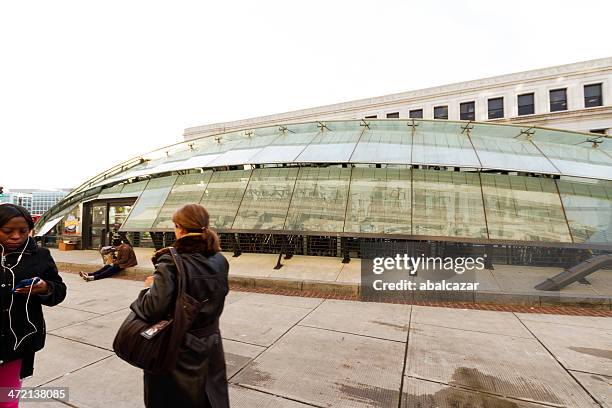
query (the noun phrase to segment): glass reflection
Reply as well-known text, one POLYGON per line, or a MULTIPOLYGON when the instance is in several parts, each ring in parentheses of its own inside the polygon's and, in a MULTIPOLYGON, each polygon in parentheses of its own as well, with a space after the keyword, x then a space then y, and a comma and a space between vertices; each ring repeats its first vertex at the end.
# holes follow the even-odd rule
POLYGON ((497 239, 560 242, 572 242, 557 190, 553 179, 504 175, 482 174, 482 186, 490 239, 497 239))
POLYGON ((275 230, 282 229, 285 221, 298 170, 297 168, 270 168, 266 169, 254 169, 232 229, 266 229, 275 230))
POLYGON ((171 191, 161 209, 157 218, 152 227, 156 229, 158 228, 172 230, 174 225, 171 219, 174 211, 186 204, 200 202, 213 172, 209 170, 201 173, 182 175, 178 177, 171 191))
POLYGON ((413 195, 412 206, 413 210, 412 229, 414 235, 487 238, 482 199, 478 173, 425 170, 413 170, 413 195))
POLYGON ((398 169, 354 168, 352 172, 344 231, 349 232, 397 234, 411 234, 410 210, 411 202, 411 192, 410 169, 398 169))
POLYGON ((211 178, 202 197, 201 204, 206 207, 210 215, 210 223, 213 228, 231 228, 249 180, 251 174, 251 170, 240 170, 236 171, 219 171, 214 173, 211 178))
POLYGON ((288 230, 322 231, 339 232, 343 230, 346 208, 350 174, 350 169, 346 168, 332 167, 321 168, 303 167, 299 172, 285 227, 288 230))
POLYGON ((125 230, 150 229, 154 222, 173 185, 178 176, 170 176, 155 179, 151 179, 135 204, 123 226, 122 229, 125 230))
POLYGON ((608 181, 580 180, 557 180, 559 190, 574 242, 581 243, 612 243, 612 182, 608 181))

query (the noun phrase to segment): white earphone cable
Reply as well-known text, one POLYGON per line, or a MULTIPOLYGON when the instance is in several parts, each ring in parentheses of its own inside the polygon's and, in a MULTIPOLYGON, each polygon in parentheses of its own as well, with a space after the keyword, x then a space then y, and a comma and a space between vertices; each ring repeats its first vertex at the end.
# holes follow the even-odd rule
MULTIPOLYGON (((12 351, 15 351, 26 338, 31 335, 37 333, 37 327, 30 321, 29 314, 28 305, 34 284, 34 281, 30 286, 29 292, 26 300, 25 309, 27 322, 34 328, 34 331, 27 334, 19 340, 12 326, 12 311, 14 295, 11 290, 11 299, 9 307, 9 327, 15 339, 15 345, 12 351)), ((6 266, 5 261, 5 251, 4 246, 0 243, 1 253, 0 263, 4 271, 9 270, 12 276, 12 288, 15 289, 15 274, 13 269, 18 266, 29 243, 30 238, 29 236, 15 264, 11 267, 6 266)))

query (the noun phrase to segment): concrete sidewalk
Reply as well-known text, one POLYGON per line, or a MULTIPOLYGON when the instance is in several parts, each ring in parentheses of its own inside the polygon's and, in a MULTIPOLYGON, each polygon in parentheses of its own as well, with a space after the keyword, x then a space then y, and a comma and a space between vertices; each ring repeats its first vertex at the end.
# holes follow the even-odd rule
MULTIPOLYGON (((468 407, 479 408, 502 407, 612 407, 612 318, 527 314, 304 298, 233 291, 228 296, 221 323, 228 369, 232 407, 242 408, 265 407, 468 407)), ((142 372, 117 359, 110 346, 117 329, 128 312, 128 306, 142 288, 142 283, 120 279, 109 279, 86 283, 76 275, 63 273, 68 289, 67 300, 59 306, 45 309, 48 331, 47 346, 36 355, 35 375, 25 381, 24 386, 69 387, 69 405, 76 407, 142 407, 142 372)), ((65 407, 61 402, 21 404, 22 406, 65 407)))
MULTIPOLYGON (((433 300, 479 303, 513 304, 535 306, 552 306, 559 305, 600 308, 606 310, 612 310, 612 270, 601 270, 590 275, 587 279, 590 284, 573 283, 561 291, 551 292, 535 290, 534 286, 562 271, 561 268, 495 265, 495 269, 478 271, 473 274, 454 275, 445 279, 458 282, 474 280, 480 283, 479 289, 474 291, 445 293, 442 298, 433 300)), ((283 268, 274 269, 279 255, 246 253, 234 258, 231 253, 224 253, 230 264, 230 279, 233 284, 254 288, 271 288, 322 293, 331 293, 355 296, 361 294, 361 260, 353 259, 347 264, 343 264, 340 258, 303 256, 297 255, 288 260, 282 259, 283 268)), ((68 271, 96 271, 101 265, 101 258, 98 252, 93 250, 71 251, 59 251, 52 248, 52 254, 60 269, 68 271)), ((139 264, 136 268, 131 268, 124 274, 134 279, 142 279, 153 272, 153 266, 150 259, 154 251, 146 248, 135 248, 139 264)), ((444 275, 435 271, 419 271, 418 279, 443 279, 444 275)), ((417 292, 413 297, 417 301, 423 294, 417 292)))

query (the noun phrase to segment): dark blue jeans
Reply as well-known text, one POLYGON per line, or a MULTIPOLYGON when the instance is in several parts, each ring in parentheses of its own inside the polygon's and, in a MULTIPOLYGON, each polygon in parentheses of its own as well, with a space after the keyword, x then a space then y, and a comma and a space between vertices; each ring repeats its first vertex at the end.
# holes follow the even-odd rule
POLYGON ((110 276, 114 275, 124 269, 120 267, 115 265, 106 265, 99 270, 89 275, 94 277, 94 280, 97 280, 110 277, 110 276))

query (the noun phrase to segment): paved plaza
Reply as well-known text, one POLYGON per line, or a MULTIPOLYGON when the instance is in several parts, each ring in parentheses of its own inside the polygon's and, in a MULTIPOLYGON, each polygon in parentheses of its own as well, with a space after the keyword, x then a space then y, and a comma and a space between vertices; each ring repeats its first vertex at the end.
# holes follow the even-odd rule
MULTIPOLYGON (((612 318, 530 314, 332 300, 232 291, 228 296, 221 323, 226 353, 232 407, 423 407, 612 407, 612 318)), ((142 407, 142 372, 119 360, 112 351, 112 340, 132 301, 143 287, 141 282, 119 279, 110 279, 86 283, 75 274, 62 273, 69 289, 67 299, 61 306, 45 309, 48 330, 47 345, 36 357, 35 375, 25 381, 24 386, 69 387, 69 405, 76 407, 142 407)), ((63 402, 22 403, 22 406, 65 407, 63 402)))

